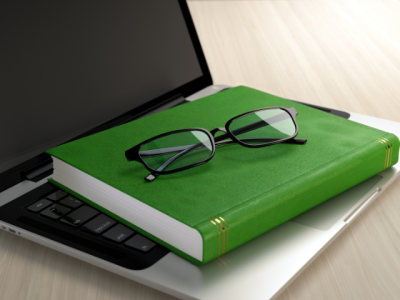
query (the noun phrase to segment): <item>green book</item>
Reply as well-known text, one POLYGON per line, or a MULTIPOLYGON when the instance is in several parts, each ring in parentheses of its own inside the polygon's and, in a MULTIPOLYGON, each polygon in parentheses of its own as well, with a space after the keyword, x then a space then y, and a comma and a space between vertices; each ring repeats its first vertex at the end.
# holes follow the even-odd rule
POLYGON ((393 134, 376 129, 250 88, 240 86, 68 143, 47 151, 54 159, 54 173, 51 182, 140 233, 196 264, 204 264, 281 224, 395 164, 398 160, 399 150, 399 139, 393 134), (235 143, 216 148, 215 156, 208 162, 198 167, 168 175, 160 175, 153 183, 143 180, 150 173, 139 162, 127 162, 125 151, 147 139, 166 132, 180 129, 200 127, 209 130, 224 126, 228 120, 247 111, 270 106, 296 107, 299 131, 297 138, 308 139, 305 145, 283 143, 261 148, 247 148, 235 143))

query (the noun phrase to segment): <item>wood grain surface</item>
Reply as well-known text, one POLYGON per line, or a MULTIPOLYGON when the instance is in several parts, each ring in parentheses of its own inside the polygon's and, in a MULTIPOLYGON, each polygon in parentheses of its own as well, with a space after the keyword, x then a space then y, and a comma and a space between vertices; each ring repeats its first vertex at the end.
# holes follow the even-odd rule
MULTIPOLYGON (((396 0, 272 0, 268 1, 188 1, 189 5, 215 84, 246 85, 283 97, 388 119, 400 122, 400 2, 396 0)), ((314 299, 400 299, 400 187, 398 179, 330 246, 279 296, 278 300, 314 299)), ((56 300, 85 299, 113 300, 132 299, 176 299, 168 295, 5 232, 0 231, 0 300, 25 299, 56 300)))

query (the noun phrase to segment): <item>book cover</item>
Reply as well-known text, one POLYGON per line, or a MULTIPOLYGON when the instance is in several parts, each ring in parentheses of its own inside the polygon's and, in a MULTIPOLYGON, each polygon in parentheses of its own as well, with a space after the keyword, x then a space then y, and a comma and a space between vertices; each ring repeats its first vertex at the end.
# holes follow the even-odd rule
POLYGON ((253 89, 241 86, 137 120, 51 149, 47 153, 118 190, 165 214, 199 232, 203 240, 202 259, 195 258, 165 242, 162 236, 154 236, 147 230, 137 227, 134 220, 123 218, 111 211, 107 205, 98 205, 95 199, 90 199, 55 180, 52 182, 118 220, 196 264, 204 264, 317 205, 397 163, 399 151, 399 140, 395 135, 373 128, 253 89), (205 164, 188 170, 168 175, 160 175, 154 182, 147 182, 143 179, 150 173, 140 163, 127 161, 124 154, 126 150, 147 139, 166 132, 179 129, 199 127, 209 130, 223 126, 231 118, 248 111, 269 106, 291 106, 296 108, 299 131, 297 138, 304 138, 308 140, 305 145, 281 144, 260 148, 248 148, 235 144, 217 147, 214 158, 205 164))

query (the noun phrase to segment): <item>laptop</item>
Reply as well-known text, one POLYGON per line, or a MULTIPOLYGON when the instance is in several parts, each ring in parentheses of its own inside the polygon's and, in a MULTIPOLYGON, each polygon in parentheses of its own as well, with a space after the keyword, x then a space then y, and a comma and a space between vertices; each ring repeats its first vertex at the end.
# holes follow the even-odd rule
MULTIPOLYGON (((0 97, 1 101, 0 122, 0 135, 2 142, 0 149, 0 228, 4 230, 169 294, 184 299, 271 299, 278 295, 400 174, 398 164, 251 241, 204 266, 196 266, 157 244, 149 251, 143 252, 126 244, 131 235, 122 243, 117 241, 118 232, 111 233, 107 231, 99 235, 66 225, 46 214, 47 203, 58 203, 70 211, 77 211, 86 205, 47 182, 52 172, 52 160, 44 152, 54 146, 128 122, 138 118, 216 93, 230 87, 225 85, 214 85, 186 3, 182 0, 136 1, 9 1, 0 12, 1 66, 0 97)), ((316 109, 400 135, 400 123, 313 105, 316 109)), ((87 221, 94 220, 98 214, 83 216, 87 221)))

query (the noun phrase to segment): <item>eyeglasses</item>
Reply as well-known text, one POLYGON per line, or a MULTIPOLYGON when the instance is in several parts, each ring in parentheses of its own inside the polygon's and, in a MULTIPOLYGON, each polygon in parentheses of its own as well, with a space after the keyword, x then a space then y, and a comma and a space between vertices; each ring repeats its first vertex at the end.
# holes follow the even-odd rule
POLYGON ((152 181, 159 175, 169 174, 189 169, 203 164, 209 161, 215 155, 215 146, 237 143, 243 146, 251 148, 257 148, 269 146, 280 143, 305 144, 307 139, 295 139, 298 133, 298 126, 294 117, 298 114, 294 107, 268 107, 250 111, 235 117, 231 119, 226 123, 225 127, 217 128, 211 131, 201 128, 190 128, 173 131, 162 134, 149 139, 131 148, 124 153, 128 161, 137 161, 143 164, 144 167, 151 172, 145 179, 147 181, 152 181), (224 134, 214 137, 218 131, 224 132, 224 134))

